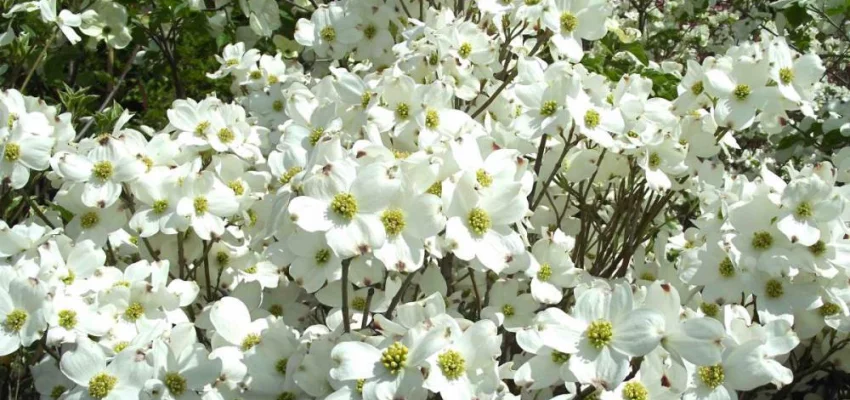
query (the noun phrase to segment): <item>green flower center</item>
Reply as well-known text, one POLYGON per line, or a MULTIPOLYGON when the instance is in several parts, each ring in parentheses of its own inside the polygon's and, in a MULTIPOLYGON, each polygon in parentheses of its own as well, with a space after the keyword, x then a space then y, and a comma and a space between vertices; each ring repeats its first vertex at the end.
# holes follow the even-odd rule
POLYGON ((736 99, 740 101, 744 101, 749 97, 751 93, 751 89, 749 85, 743 84, 739 84, 734 88, 733 94, 736 99))
POLYGON ((825 317, 834 315, 838 314, 841 310, 840 306, 834 303, 826 302, 818 310, 820 315, 825 317))
POLYGON ((770 232, 764 231, 758 231, 753 234, 753 237, 751 243, 752 247, 758 250, 765 250, 769 249, 772 245, 774 240, 770 232))
POLYGON ((730 278, 735 276, 736 272, 731 260, 729 257, 725 257, 720 263, 718 268, 720 275, 726 278, 730 278))
POLYGON ((766 294, 769 298, 778 298, 784 295, 784 288, 782 282, 776 279, 771 279, 766 282, 765 286, 765 290, 766 294))
POLYGON ((439 126, 440 120, 438 112, 434 109, 428 109, 426 112, 425 122, 425 126, 429 129, 435 129, 439 126))
POLYGON ((244 270, 245 272, 249 274, 253 274, 257 272, 257 267, 256 265, 252 265, 244 270))
POLYGON ((275 100, 272 104, 272 109, 276 112, 280 112, 283 110, 284 106, 283 102, 280 100, 275 100))
POLYGON ((791 68, 785 67, 780 69, 779 74, 780 82, 786 85, 790 84, 793 81, 794 77, 794 72, 791 68))
POLYGON ((331 256, 331 251, 328 249, 323 248, 319 250, 315 253, 314 258, 315 262, 320 266, 324 265, 326 263, 330 260, 331 256))
POLYGON ((482 235, 488 231, 491 226, 491 222, 490 217, 487 212, 480 208, 475 207, 469 212, 468 219, 468 224, 473 232, 478 235, 482 235))
POLYGON ((130 287, 130 282, 126 280, 119 280, 113 284, 113 287, 117 287, 122 286, 128 288, 130 287))
POLYGON ((279 395, 276 400, 294 400, 297 398, 294 392, 284 392, 279 395))
POLYGON ((467 42, 463 42, 465 43, 462 43, 458 51, 458 53, 461 57, 465 59, 466 58, 471 54, 472 48, 471 44, 467 42))
POLYGON ((129 342, 125 341, 120 341, 113 346, 113 350, 115 353, 119 353, 125 349, 129 344, 129 342))
POLYGON ((278 304, 274 304, 269 307, 269 313, 277 317, 281 317, 283 314, 283 307, 278 304))
POLYGON ((331 42, 335 41, 337 35, 335 29, 331 26, 326 26, 320 30, 320 38, 326 42, 331 42))
POLYGON ((817 257, 821 256, 826 252, 827 248, 825 243, 821 239, 814 244, 808 247, 810 253, 817 257))
POLYGON ((585 333, 589 341, 596 349, 600 349, 611 342, 613 335, 613 325, 609 322, 605 320, 598 320, 592 322, 588 327, 585 333))
POLYGON ((259 70, 254 70, 250 72, 249 77, 254 80, 257 80, 263 77, 263 75, 261 71, 259 70))
POLYGON ((461 377, 465 372, 465 360, 461 354, 454 350, 449 350, 437 356, 437 363, 444 376, 449 380, 455 380, 461 377))
POLYGON ((705 315, 709 317, 715 317, 718 315, 719 311, 719 305, 715 303, 709 303, 703 302, 700 306, 700 308, 705 315))
POLYGON ((358 210, 358 205, 354 196, 349 193, 340 193, 335 195, 330 204, 332 211, 338 215, 350 221, 356 214, 358 210))
POLYGON ((208 200, 205 198, 207 197, 199 196, 194 199, 194 200, 193 204, 195 212, 195 213, 200 215, 206 213, 208 210, 208 200))
POLYGON ((244 194, 245 190, 245 188, 241 181, 235 180, 228 183, 227 186, 234 192, 236 196, 240 196, 244 194))
POLYGON ((362 394, 364 385, 366 381, 365 379, 358 379, 355 384, 355 388, 357 392, 362 394))
POLYGON ((524 0, 524 3, 529 6, 532 6, 537 5, 542 1, 540 0, 524 0))
POLYGON ((372 96, 370 92, 364 92, 361 96, 361 108, 365 108, 370 104, 372 96))
POLYGON ((60 279, 65 285, 70 285, 74 283, 75 279, 75 274, 72 270, 68 270, 68 274, 64 277, 60 279))
POLYGON ((206 131, 211 125, 212 124, 208 121, 201 121, 196 127, 194 131, 195 135, 198 136, 202 137, 206 136, 206 131))
POLYGON ((622 391, 622 395, 624 400, 649 400, 649 393, 645 386, 641 382, 637 381, 632 381, 625 384, 622 391))
POLYGON ((504 304, 502 307, 502 313, 503 313, 505 317, 511 317, 515 315, 515 311, 513 306, 510 304, 504 304))
POLYGON ((155 214, 160 214, 164 213, 167 209, 169 205, 169 201, 165 199, 155 200, 152 206, 152 209, 155 214))
POLYGON ((563 32, 570 33, 574 31, 578 23, 578 19, 575 15, 570 12, 563 12, 560 17, 560 27, 563 32))
POLYGON ((66 387, 61 385, 58 385, 53 387, 50 394, 50 398, 54 399, 58 399, 67 389, 66 387))
POLYGON ((21 153, 20 145, 16 143, 10 143, 12 142, 6 144, 4 155, 5 160, 9 162, 14 162, 20 159, 21 153))
POLYGON ((261 339, 259 335, 252 333, 246 336, 241 343, 241 347, 242 351, 247 351, 249 350, 261 342, 261 339))
POLYGON ((536 275, 538 279, 539 280, 545 282, 549 280, 551 278, 552 274, 552 269, 549 263, 543 263, 540 267, 536 275))
POLYGON ((285 376, 287 370, 288 358, 281 358, 276 362, 275 366, 275 370, 281 375, 285 376))
POLYGON ((403 212, 399 209, 388 209, 381 214, 380 219, 383 224, 388 236, 395 237, 403 231, 406 225, 403 212))
POLYGON ((395 342, 382 352, 381 362, 390 373, 394 375, 401 371, 406 366, 408 353, 408 348, 400 342, 395 342))
POLYGON ((362 312, 366 310, 367 301, 366 298, 358 296, 352 299, 352 303, 351 305, 352 309, 362 312))
POLYGON ((702 81, 698 81, 692 85, 690 89, 693 94, 698 96, 704 92, 704 84, 702 81))
POLYGON ((324 129, 322 128, 315 128, 311 133, 309 137, 310 144, 314 146, 316 145, 321 138, 324 133, 324 129))
POLYGON ((226 144, 230 143, 235 139, 235 135, 233 131, 228 128, 222 128, 217 134, 217 136, 221 143, 226 144))
POLYGON ((584 117, 584 122, 586 127, 590 129, 594 129, 599 125, 601 117, 599 113, 595 110, 592 109, 587 111, 584 117))
POLYGON ((639 278, 642 280, 649 281, 655 281, 656 279, 655 275, 650 272, 645 272, 641 274, 639 278))
POLYGON ((118 380, 115 376, 102 372, 90 378, 88 391, 90 396, 95 399, 100 399, 104 398, 113 390, 116 385, 118 380))
POLYGON ((23 327, 29 315, 24 310, 20 309, 15 309, 7 314, 3 324, 5 329, 10 332, 15 333, 19 332, 23 327))
POLYGON ((540 109, 540 115, 547 117, 553 115, 557 111, 558 103, 553 100, 550 100, 543 102, 543 103, 540 109))
POLYGON ((19 118, 18 114, 14 113, 10 113, 10 114, 7 119, 7 127, 11 130, 14 126, 15 122, 19 120, 19 118))
POLYGON ((140 318, 144 313, 144 307, 138 302, 132 302, 127 308, 124 313, 125 319, 131 322, 134 322, 140 318))
POLYGON ((99 222, 99 216, 96 212, 88 212, 84 214, 80 218, 80 224, 82 228, 87 229, 96 226, 99 222))
POLYGON ((58 325, 68 330, 72 329, 76 326, 77 322, 77 313, 72 310, 61 310, 58 314, 58 325))
POLYGON ((570 359, 571 355, 567 353, 563 353, 556 350, 553 350, 551 354, 551 359, 553 363, 561 365, 562 364, 566 363, 570 359))
POLYGON ((813 209, 811 203, 804 201, 797 205, 794 214, 799 219, 806 219, 812 217, 813 213, 813 209))
POLYGON ((99 161, 93 165, 92 174, 98 179, 103 181, 107 180, 113 176, 114 170, 113 164, 109 161, 99 161))
POLYGON ((711 366, 703 366, 698 368, 698 375, 701 381, 708 387, 713 389, 719 386, 724 382, 725 378, 724 370, 721 364, 711 366))
POLYGON ((233 58, 226 60, 225 65, 226 66, 230 67, 238 65, 240 62, 240 60, 233 58))
POLYGON ((660 165, 662 160, 659 154, 654 152, 649 155, 648 160, 648 164, 650 168, 656 168, 660 165))
POLYGON ((295 166, 288 169, 287 170, 280 178, 280 183, 284 185, 289 183, 293 177, 299 173, 303 170, 303 168, 299 166, 295 166))
POLYGON ((220 266, 224 267, 228 265, 230 260, 230 258, 229 253, 223 251, 219 251, 216 255, 216 261, 220 266))
POLYGON ((408 158, 411 154, 408 152, 396 149, 392 149, 392 152, 395 159, 403 160, 404 159, 408 158))
POLYGON ((442 193, 442 182, 436 182, 429 187, 426 192, 430 194, 432 194, 438 197, 441 197, 442 193))
POLYGON ((409 105, 405 103, 399 103, 396 108, 395 113, 399 119, 407 119, 409 116, 409 105))
POLYGON ((374 38, 374 37, 377 32, 377 28, 372 24, 370 24, 365 27, 363 32, 364 36, 368 39, 370 39, 374 38))
POLYGON ((167 388, 172 395, 176 396, 180 396, 185 392, 187 388, 187 384, 186 379, 179 374, 175 372, 168 372, 165 377, 164 383, 167 388))
POLYGON ((476 173, 476 179, 479 184, 483 187, 489 187, 492 183, 493 181, 492 176, 483 169, 479 169, 476 173))

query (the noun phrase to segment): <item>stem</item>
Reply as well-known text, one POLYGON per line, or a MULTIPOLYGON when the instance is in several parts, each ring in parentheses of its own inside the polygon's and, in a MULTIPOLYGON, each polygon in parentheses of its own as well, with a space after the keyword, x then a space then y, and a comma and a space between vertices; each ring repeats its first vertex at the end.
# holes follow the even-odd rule
POLYGON ((348 301, 349 272, 350 258, 342 262, 342 301, 343 323, 345 333, 350 333, 350 313, 348 301))
POLYGON ((370 287, 367 294, 365 309, 364 311, 360 329, 365 329, 368 325, 370 309, 371 304, 375 290, 374 288, 370 287))
POLYGON ((393 298, 388 308, 384 314, 388 318, 392 318, 392 313, 400 301, 410 284, 414 276, 414 273, 408 273, 399 290, 393 298))
MULTIPOLYGON (((112 90, 104 100, 96 113, 102 112, 112 100, 123 83, 134 62, 135 58, 142 46, 137 45, 131 50, 131 54, 129 58, 126 62, 118 81, 115 84, 112 90)), ((81 130, 75 138, 74 140, 77 141, 84 137, 86 133, 94 123, 95 119, 92 117, 81 130)))
POLYGON ((480 319, 481 312, 482 308, 482 303, 480 295, 475 277, 475 271, 471 268, 469 268, 469 272, 470 278, 472 284, 474 297, 475 298, 477 310, 476 311, 476 318, 480 319))
POLYGON ((56 227, 46 216, 41 210, 32 200, 27 193, 21 192, 23 197, 25 201, 33 212, 47 225, 52 229, 56 229, 56 227))
MULTIPOLYGON (((534 170, 535 180, 533 184, 532 189, 528 196, 528 201, 531 202, 534 198, 535 192, 537 188, 540 177, 540 171, 542 164, 543 156, 546 149, 546 144, 548 136, 547 134, 543 134, 540 141, 538 148, 534 166, 534 170)), ((547 188, 543 186, 542 190, 545 192, 547 188)))
POLYGON ((55 39, 57 34, 55 29, 45 44, 44 48, 35 61, 33 65, 30 69, 19 91, 24 94, 26 88, 38 66, 45 57, 48 50, 50 46, 55 39))

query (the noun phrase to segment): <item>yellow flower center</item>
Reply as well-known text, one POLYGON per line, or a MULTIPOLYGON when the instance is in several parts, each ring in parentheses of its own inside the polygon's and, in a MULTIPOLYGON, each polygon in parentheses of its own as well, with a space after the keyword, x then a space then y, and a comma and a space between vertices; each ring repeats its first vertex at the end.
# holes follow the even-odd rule
POLYGON ((703 366, 698 368, 698 375, 701 381, 708 387, 713 389, 720 385, 724 382, 725 378, 724 370, 721 364, 711 366, 703 366))
POLYGON ((588 128, 593 129, 599 125, 601 118, 600 114, 595 110, 592 109, 587 111, 584 117, 584 123, 588 128))
POLYGON ((767 250, 772 246, 773 242, 773 238, 770 232, 764 231, 756 231, 753 235, 751 242, 752 247, 758 250, 767 250))
POLYGON ((186 379, 179 374, 175 372, 168 372, 165 377, 164 383, 167 388, 172 395, 176 396, 180 396, 185 392, 187 388, 187 384, 186 379))
POLYGON ((381 362, 384 366, 391 374, 395 375, 406 366, 408 353, 408 348, 400 342, 395 342, 382 352, 381 362))
POLYGON ((706 316, 711 317, 715 317, 718 315, 719 311, 719 306, 715 303, 705 303, 705 302, 700 305, 700 308, 706 316))
POLYGON ((445 377, 449 380, 455 380, 461 377, 465 372, 465 360, 461 354, 454 350, 449 350, 437 356, 437 362, 438 366, 445 377))
POLYGON ((557 111, 558 103, 553 100, 549 100, 544 102, 543 103, 540 110, 540 114, 545 117, 547 117, 552 115, 557 111))
POLYGON ((144 313, 144 307, 138 302, 132 302, 125 311, 124 314, 125 319, 131 322, 134 322, 140 318, 144 313))
POLYGON ((320 266, 324 265, 326 263, 330 260, 331 256, 331 253, 329 249, 319 249, 314 256, 314 258, 315 262, 320 266))
POLYGON ((100 372, 90 379, 89 384, 88 392, 91 397, 98 400, 106 397, 115 387, 118 381, 117 377, 104 372, 100 372))
POLYGON ((167 199, 160 199, 153 202, 152 209, 155 214, 160 214, 164 213, 167 209, 169 205, 169 203, 167 199))
POLYGON ((247 351, 249 350, 261 342, 260 336, 252 333, 247 335, 242 341, 241 346, 242 351, 247 351))
POLYGON ((428 109, 426 112, 425 122, 425 126, 429 129, 436 129, 439 125, 440 121, 438 112, 434 109, 428 109))
POLYGON ((514 307, 510 304, 504 304, 502 307, 502 313, 503 313, 505 317, 511 317, 516 314, 515 313, 514 307))
POLYGON ((465 43, 462 43, 458 51, 458 53, 461 57, 465 59, 466 58, 471 54, 472 48, 471 44, 467 42, 463 42, 465 43))
POLYGON ((492 176, 483 169, 479 169, 476 173, 476 179, 479 184, 483 187, 488 187, 492 184, 493 180, 492 176))
POLYGON ((96 226, 99 222, 99 215, 95 212, 87 212, 80 217, 80 224, 82 228, 87 229, 96 226))
POLYGON ((206 213, 208 210, 208 201, 205 197, 201 196, 197 196, 194 200, 193 204, 195 212, 195 213, 200 215, 206 213))
POLYGON ((765 287, 765 291, 766 295, 770 298, 778 298, 784 295, 784 290, 783 283, 776 279, 771 279, 766 282, 765 287))
POLYGON ((326 42, 331 42, 335 41, 337 35, 335 29, 331 26, 326 26, 320 30, 320 38, 326 42))
POLYGON ((563 353, 556 350, 553 350, 551 354, 551 359, 553 363, 558 364, 564 364, 570 359, 571 355, 567 353, 563 353))
POLYGON ((398 118, 403 119, 407 119, 409 115, 409 106, 405 103, 399 103, 396 108, 395 113, 398 118))
POLYGON ((340 193, 335 195, 330 204, 331 210, 338 215, 350 221, 356 214, 358 210, 357 202, 354 196, 349 193, 340 193))
POLYGON ((113 164, 109 161, 99 161, 93 165, 92 174, 98 179, 103 181, 107 180, 113 176, 114 170, 113 164))
POLYGON ((649 393, 647 389, 641 382, 637 381, 632 381, 625 384, 622 391, 622 395, 624 400, 649 400, 649 393))
POLYGON ((357 311, 358 311, 362 312, 366 310, 367 301, 366 298, 358 296, 358 297, 353 298, 352 301, 351 308, 357 311))
POLYGON ((280 375, 285 376, 287 370, 288 358, 282 358, 277 361, 275 365, 275 369, 280 375))
POLYGON ((28 314, 24 310, 20 309, 14 309, 7 314, 5 320, 3 324, 5 329, 9 332, 16 333, 22 329, 28 318, 28 314))
POLYGON ((543 263, 540 267, 536 275, 538 279, 539 280, 545 282, 549 280, 551 278, 552 274, 552 269, 549 263, 543 263))
POLYGON ((791 68, 785 67, 780 69, 779 74, 780 79, 781 83, 785 84, 786 85, 791 84, 794 78, 794 72, 791 68))
POLYGON ((704 84, 702 81, 698 81, 692 85, 690 89, 693 94, 698 96, 704 92, 704 84))
POLYGON ((240 196, 244 194, 245 192, 245 188, 241 181, 237 180, 235 180, 230 182, 226 185, 236 194, 234 195, 240 196))
POLYGON ((288 169, 287 170, 280 178, 280 183, 286 185, 284 184, 288 184, 291 181, 293 177, 303 170, 303 168, 299 166, 295 166, 288 169))
POLYGON ((561 14, 560 19, 560 27, 563 32, 570 33, 574 31, 577 26, 578 22, 578 18, 572 13, 567 11, 561 14))
POLYGON ((228 128, 222 128, 217 134, 217 136, 221 143, 225 144, 229 144, 230 143, 235 139, 235 135, 233 131, 228 128))
POLYGON ((841 310, 840 306, 834 303, 826 302, 819 309, 820 315, 825 317, 834 315, 838 314, 841 310))
POLYGON ((731 260, 728 256, 720 262, 718 268, 720 275, 726 278, 730 278, 735 276, 736 272, 731 260))
POLYGON ((72 329, 76 326, 77 322, 77 313, 72 310, 61 310, 58 314, 58 325, 68 330, 72 329))
POLYGON ((406 225, 404 214, 400 209, 388 209, 381 214, 380 219, 383 224, 388 236, 395 237, 403 231, 406 225))
POLYGON ((751 94, 751 89, 749 85, 743 84, 739 84, 734 88, 733 94, 737 100, 742 101, 746 100, 751 94))
POLYGON ((595 348, 600 349, 611 342, 613 335, 613 327, 611 323, 605 320, 598 320, 592 322, 588 327, 585 333, 589 341, 595 348))
POLYGON ((21 153, 21 149, 19 144, 10 142, 6 144, 4 155, 4 159, 9 162, 14 162, 20 159, 21 153))
POLYGON ((468 216, 468 224, 471 230, 476 234, 480 236, 487 232, 491 226, 491 222, 490 217, 487 212, 480 208, 473 208, 470 212, 468 216))

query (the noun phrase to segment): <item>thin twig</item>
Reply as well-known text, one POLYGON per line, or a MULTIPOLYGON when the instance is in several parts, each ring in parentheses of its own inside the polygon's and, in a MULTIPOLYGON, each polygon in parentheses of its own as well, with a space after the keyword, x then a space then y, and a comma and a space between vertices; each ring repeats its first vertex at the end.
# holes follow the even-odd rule
MULTIPOLYGON (((131 50, 131 54, 124 67, 118 81, 115 84, 112 90, 104 100, 96 113, 102 112, 112 100, 123 83, 128 73, 132 66, 137 54, 141 48, 141 45, 137 45, 131 50)), ((78 141, 84 137, 95 121, 95 117, 92 117, 73 140, 78 141)))
POLYGON ((393 298, 385 313, 384 313, 387 318, 391 318, 394 310, 399 303, 405 292, 409 286, 414 276, 414 273, 408 273, 399 290, 393 298))
POLYGON ((350 333, 350 313, 348 299, 349 275, 349 268, 351 260, 352 259, 348 259, 342 262, 342 302, 343 324, 345 333, 350 333))

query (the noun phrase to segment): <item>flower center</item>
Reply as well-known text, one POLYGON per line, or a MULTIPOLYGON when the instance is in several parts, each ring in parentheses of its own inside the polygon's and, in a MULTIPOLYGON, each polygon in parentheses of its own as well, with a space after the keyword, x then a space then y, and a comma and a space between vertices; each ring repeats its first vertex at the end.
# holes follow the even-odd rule
POLYGON ((261 339, 259 335, 252 333, 246 336, 241 343, 241 347, 242 351, 247 351, 249 350, 261 342, 261 339))
POLYGON ((299 166, 295 166, 288 169, 287 170, 280 178, 280 183, 284 185, 289 183, 293 177, 303 170, 303 168, 299 166))
POLYGON ((81 216, 80 220, 80 224, 82 228, 87 229, 97 225, 99 222, 99 215, 95 212, 87 212, 81 216))
POLYGON ((263 77, 262 71, 258 70, 254 70, 250 72, 249 77, 254 80, 257 80, 263 77))
POLYGON ((817 257, 821 256, 825 253, 827 249, 825 244, 821 239, 814 244, 808 247, 810 253, 817 257))
POLYGON ((384 211, 380 217, 380 219, 383 224, 388 236, 394 237, 403 231, 406 225, 404 215, 400 209, 389 209, 384 211))
POLYGON ((773 238, 770 232, 764 231, 759 231, 754 233, 751 243, 752 247, 758 250, 767 250, 772 246, 773 242, 773 238))
POLYGON ((129 344, 129 342, 125 341, 120 341, 113 346, 113 350, 115 353, 119 353, 125 349, 129 344))
POLYGON ((471 54, 472 48, 471 44, 467 42, 463 42, 465 43, 462 43, 458 51, 458 53, 461 57, 465 59, 466 58, 471 54))
POLYGON ((428 109, 426 112, 425 122, 425 126, 429 129, 436 129, 439 125, 440 121, 438 112, 434 109, 428 109))
POLYGON ((597 349, 600 349, 611 342, 613 335, 613 327, 611 323, 605 320, 601 320, 594 321, 589 325, 586 331, 586 335, 591 344, 597 349))
POLYGON ((228 128, 222 128, 217 134, 217 136, 221 143, 226 144, 230 143, 235 139, 235 135, 233 131, 228 128))
POLYGON ((280 112, 283 110, 284 106, 282 101, 280 100, 275 100, 272 104, 272 109, 276 112, 280 112))
POLYGON ((449 350, 437 356, 437 363, 444 376, 449 380, 455 380, 461 377, 465 372, 465 360, 461 354, 454 350, 449 350))
POLYGON ((164 382, 170 393, 175 396, 180 396, 185 392, 187 388, 187 384, 186 379, 179 374, 175 372, 168 372, 165 377, 164 382))
POLYGON ((726 256, 720 263, 718 268, 720 275, 726 278, 732 278, 736 273, 734 267, 730 258, 726 256))
POLYGON ((326 263, 330 260, 331 256, 331 253, 329 249, 324 249, 324 248, 319 250, 315 253, 314 258, 315 262, 320 266, 324 265, 326 263))
POLYGON ((363 32, 364 36, 368 39, 372 39, 375 35, 377 31, 377 29, 374 24, 370 24, 365 27, 363 32))
POLYGON ((734 88, 733 94, 737 100, 742 101, 746 100, 751 94, 751 89, 749 85, 743 84, 739 84, 734 88))
POLYGON ((21 154, 20 153, 20 145, 16 143, 7 143, 5 148, 4 155, 5 160, 9 162, 14 162, 20 159, 21 154))
POLYGON ((547 117, 553 115, 557 111, 558 103, 553 100, 550 100, 543 102, 543 103, 540 109, 540 115, 547 117))
POLYGON ((201 196, 197 196, 194 200, 193 204, 195 212, 195 213, 200 215, 206 213, 208 210, 208 201, 205 197, 201 196))
POLYGON ((29 315, 24 310, 20 309, 15 309, 8 313, 5 320, 3 324, 5 329, 10 332, 16 333, 20 331, 23 327, 29 315))
POLYGON ((336 38, 336 33, 335 29, 331 26, 327 26, 323 28, 322 28, 320 32, 320 38, 326 42, 333 42, 336 38))
POLYGON ((399 119, 407 119, 409 115, 409 105, 405 103, 399 103, 396 108, 395 113, 399 119))
POLYGON ((54 399, 54 400, 59 398, 67 389, 66 387, 61 385, 58 385, 53 387, 50 394, 50 398, 54 399))
POLYGON ((75 274, 72 270, 68 270, 68 274, 64 277, 60 279, 65 285, 70 285, 74 283, 75 279, 75 274))
POLYGON ((648 400, 649 396, 648 390, 646 388, 641 382, 637 381, 633 381, 625 384, 622 391, 622 395, 624 400, 648 400))
POLYGON ((285 376, 287 370, 288 358, 281 358, 276 362, 275 366, 275 370, 281 375, 285 376))
POLYGON ((487 212, 481 209, 476 207, 471 210, 468 216, 468 224, 473 232, 478 235, 482 235, 488 231, 491 226, 491 222, 490 217, 487 212))
POLYGON ((338 215, 350 221, 354 217, 358 210, 357 202, 354 196, 349 193, 340 193, 335 195, 330 204, 332 211, 338 215))
POLYGON ((704 84, 702 81, 698 81, 692 85, 690 89, 693 94, 697 96, 703 93, 704 89, 704 84))
POLYGON ((72 310, 61 310, 58 314, 58 325, 68 330, 72 329, 76 326, 77 322, 77 313, 72 310))
POLYGON ((223 251, 219 251, 216 255, 216 260, 219 265, 223 267, 225 267, 229 264, 230 258, 229 254, 228 253, 223 251))
POLYGON ((476 173, 476 179, 479 184, 483 187, 489 187, 492 183, 493 181, 492 176, 483 169, 479 169, 476 173))
POLYGON ((324 129, 322 128, 315 128, 311 133, 309 137, 309 142, 310 140, 311 145, 315 146, 321 138, 324 133, 324 129))
POLYGON ((118 380, 115 376, 102 372, 100 372, 90 379, 88 391, 90 396, 95 399, 103 399, 113 390, 116 385, 118 380))
POLYGON ((207 136, 206 135, 206 131, 211 125, 212 124, 208 121, 201 121, 196 127, 194 131, 195 135, 201 137, 207 136))
POLYGON ((399 342, 395 342, 382 352, 381 362, 384 366, 391 374, 395 375, 406 366, 408 351, 407 347, 399 342))
POLYGON ((724 370, 721 364, 711 366, 703 366, 698 368, 698 375, 701 381, 708 387, 713 389, 720 385, 724 382, 725 378, 724 370))
POLYGON ((278 304, 274 304, 269 307, 269 310, 270 314, 275 315, 273 316, 279 317, 283 315, 283 307, 278 304))
POLYGON ((601 116, 596 110, 591 110, 587 111, 584 117, 584 122, 587 127, 591 129, 595 128, 599 125, 601 116))
POLYGON ((292 392, 284 392, 279 395, 276 399, 277 400, 294 400, 298 397, 292 392))
POLYGON ((812 217, 813 211, 811 203, 804 201, 797 205, 794 213, 797 219, 806 219, 812 217))
POLYGON ((838 314, 841 310, 840 306, 834 303, 826 302, 818 310, 820 315, 825 317, 834 315, 838 314))
POLYGON ((95 163, 92 170, 93 175, 98 179, 103 181, 107 180, 112 177, 114 171, 114 167, 110 161, 100 161, 95 163))
POLYGON ((556 350, 553 350, 551 354, 551 359, 553 363, 558 364, 564 364, 570 359, 571 355, 567 353, 563 353, 556 350))
POLYGON ((132 302, 125 311, 124 314, 125 319, 131 322, 134 322, 140 318, 144 313, 144 307, 138 302, 132 302))
POLYGON ((353 309, 357 311, 362 311, 361 312, 366 310, 367 301, 366 298, 358 296, 358 297, 353 298, 352 303, 351 305, 353 309))
POLYGON ((152 209, 155 214, 160 214, 164 213, 167 209, 169 205, 169 203, 167 199, 160 199, 153 202, 152 209))
POLYGON ((776 279, 771 279, 766 282, 765 286, 765 290, 766 294, 769 298, 778 298, 783 296, 784 292, 783 283, 776 279))
POLYGON ((364 379, 358 379, 355 384, 355 388, 357 392, 362 394, 364 385, 366 380, 364 379))
POLYGON ((641 274, 639 278, 642 280, 651 281, 655 281, 656 279, 655 275, 650 272, 645 272, 641 274))
POLYGON ((700 305, 700 308, 705 315, 709 317, 715 317, 718 315, 719 311, 719 306, 715 303, 705 303, 705 302, 700 305))
POLYGON ((442 182, 436 182, 430 186, 427 190, 426 192, 430 194, 432 194, 438 197, 441 197, 442 193, 442 182))
POLYGON ((660 165, 662 160, 659 154, 654 152, 649 155, 648 160, 648 164, 650 168, 656 168, 660 165))
POLYGON ((538 279, 539 280, 544 282, 548 281, 551 277, 552 273, 552 269, 550 265, 551 264, 545 263, 540 266, 540 267, 536 275, 538 279))
POLYGON ((244 194, 245 190, 245 188, 241 181, 235 180, 228 183, 227 186, 234 192, 236 196, 240 196, 244 194))
POLYGON ((503 313, 505 317, 511 317, 515 315, 515 311, 513 306, 510 304, 504 304, 502 308, 502 313, 503 313))
POLYGON ((790 84, 793 81, 794 77, 794 72, 791 68, 785 67, 780 69, 779 74, 780 79, 781 83, 785 84, 786 85, 790 84))
POLYGON ((563 12, 560 17, 560 27, 563 32, 570 33, 574 31, 578 23, 578 19, 575 15, 570 12, 563 12))

